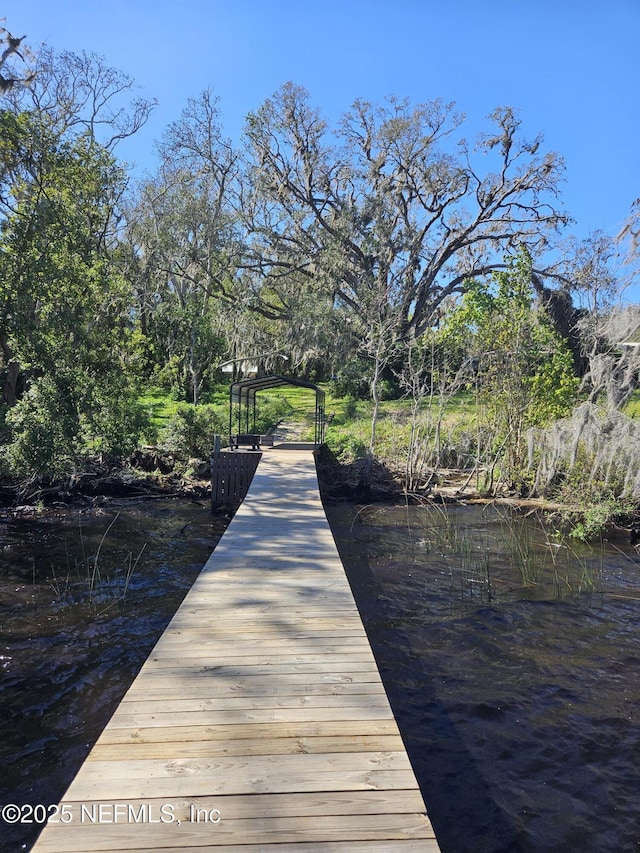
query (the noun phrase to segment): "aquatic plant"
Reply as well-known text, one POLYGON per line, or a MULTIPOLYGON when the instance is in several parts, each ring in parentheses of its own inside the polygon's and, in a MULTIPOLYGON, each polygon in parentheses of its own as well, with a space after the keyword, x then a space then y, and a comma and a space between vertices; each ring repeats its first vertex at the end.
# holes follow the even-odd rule
POLYGON ((489 504, 483 512, 486 523, 484 529, 475 526, 471 529, 457 519, 446 507, 424 501, 424 512, 420 513, 419 538, 415 535, 415 514, 407 513, 407 524, 415 563, 423 562, 428 554, 435 554, 445 561, 451 595, 459 602, 491 602, 513 597, 518 591, 526 597, 566 599, 602 591, 603 542, 593 546, 577 545, 570 536, 551 531, 544 518, 489 504), (421 545, 420 552, 413 544, 414 540, 421 545))
MULTIPOLYGON (((59 603, 69 602, 74 603, 85 602, 89 607, 89 611, 95 615, 102 615, 113 606, 124 603, 135 571, 146 548, 145 542, 135 557, 133 551, 128 551, 123 560, 112 559, 108 564, 103 558, 102 551, 108 536, 120 516, 118 511, 103 533, 94 554, 87 553, 86 544, 81 523, 79 527, 79 542, 81 559, 74 558, 72 563, 67 541, 65 539, 66 573, 59 575, 54 564, 51 564, 51 576, 46 579, 59 603), (99 605, 104 607, 98 612, 99 605)), ((35 583, 35 559, 34 561, 34 585, 35 583)))

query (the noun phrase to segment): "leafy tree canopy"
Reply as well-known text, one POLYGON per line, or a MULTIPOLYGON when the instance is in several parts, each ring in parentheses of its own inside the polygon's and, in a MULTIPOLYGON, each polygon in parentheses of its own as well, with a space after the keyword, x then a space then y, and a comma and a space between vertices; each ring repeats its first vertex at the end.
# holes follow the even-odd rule
MULTIPOLYGON (((397 314, 402 339, 420 335, 431 323, 446 297, 464 291, 467 282, 503 267, 502 254, 525 244, 532 256, 542 257, 560 229, 570 220, 556 204, 565 164, 557 154, 542 151, 542 138, 523 139, 519 120, 512 108, 499 108, 490 116, 491 128, 471 146, 463 139, 455 141, 464 121, 453 105, 438 100, 417 105, 392 97, 383 106, 357 100, 332 133, 304 89, 289 82, 248 117, 246 133, 249 149, 246 175, 248 183, 241 210, 248 236, 248 256, 264 278, 276 283, 292 272, 308 277, 368 323, 372 292, 383 295, 389 310, 397 314)), ((560 268, 547 266, 538 271, 541 276, 563 277, 560 268)))

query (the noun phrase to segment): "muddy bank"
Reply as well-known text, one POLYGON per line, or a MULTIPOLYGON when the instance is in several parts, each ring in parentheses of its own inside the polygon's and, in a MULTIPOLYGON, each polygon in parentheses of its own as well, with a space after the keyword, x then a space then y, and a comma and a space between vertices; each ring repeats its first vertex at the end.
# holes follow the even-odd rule
POLYGON ((208 497, 210 486, 210 472, 207 463, 201 460, 190 460, 187 465, 179 465, 171 455, 159 451, 139 450, 127 460, 118 463, 88 460, 82 469, 58 478, 33 478, 22 480, 5 478, 0 483, 0 505, 9 508, 36 506, 75 506, 98 505, 103 498, 131 499, 136 498, 163 498, 174 497, 202 500, 208 497))
POLYGON ((366 501, 375 502, 406 498, 412 503, 427 500, 444 503, 475 502, 479 503, 510 502, 525 508, 544 508, 558 509, 562 505, 540 498, 529 497, 515 490, 502 489, 497 494, 488 496, 477 489, 475 469, 443 468, 426 476, 423 482, 409 492, 406 487, 404 472, 392 469, 383 460, 375 459, 367 471, 367 460, 360 458, 348 463, 340 463, 327 446, 323 445, 316 454, 318 476, 324 499, 328 502, 355 501, 366 501))
MULTIPOLYGON (((173 497, 202 501, 210 496, 210 466, 207 460, 189 459, 186 463, 157 448, 141 448, 121 463, 106 463, 99 460, 88 460, 83 469, 60 479, 33 478, 28 481, 0 480, 0 505, 18 512, 30 512, 36 507, 84 507, 98 506, 113 499, 155 499, 173 497)), ((339 462, 325 444, 316 451, 316 464, 321 494, 324 504, 398 502, 409 504, 484 505, 508 506, 526 512, 540 511, 553 516, 558 527, 566 529, 581 521, 590 509, 579 505, 572 506, 542 497, 530 497, 516 491, 504 489, 496 495, 487 496, 476 489, 476 470, 449 468, 433 473, 413 491, 407 491, 402 472, 393 470, 378 458, 369 464, 362 458, 346 464, 339 462)), ((625 533, 633 544, 640 541, 640 510, 636 509, 607 520, 606 532, 625 533)))
MULTIPOLYGON (((392 470, 379 460, 375 460, 367 477, 363 477, 365 459, 359 459, 347 464, 341 464, 325 445, 317 453, 318 478, 323 502, 328 506, 349 503, 371 504, 382 503, 412 505, 427 504, 449 506, 494 506, 514 509, 522 513, 542 513, 561 531, 567 533, 593 513, 594 508, 586 503, 569 504, 545 497, 530 496, 520 490, 503 488, 495 494, 488 495, 477 489, 476 469, 443 468, 429 476, 416 490, 406 490, 402 472, 392 470)), ((605 515, 601 526, 592 525, 588 537, 595 539, 601 536, 623 535, 632 545, 640 542, 640 507, 632 507, 617 514, 605 515)))

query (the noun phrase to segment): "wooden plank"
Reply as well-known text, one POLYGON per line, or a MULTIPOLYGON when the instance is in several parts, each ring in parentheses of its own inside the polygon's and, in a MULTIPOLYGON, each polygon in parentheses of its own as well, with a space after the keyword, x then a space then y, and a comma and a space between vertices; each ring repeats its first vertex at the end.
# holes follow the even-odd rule
MULTIPOLYGON (((209 757, 217 755, 279 755, 291 753, 316 753, 398 751, 405 749, 400 735, 366 735, 353 736, 313 737, 300 736, 285 738, 273 738, 266 740, 251 738, 241 738, 226 740, 205 740, 199 739, 177 743, 172 739, 170 750, 171 758, 190 758, 209 757)), ((168 752, 167 739, 157 742, 132 742, 129 749, 129 756, 135 760, 147 758, 166 758, 168 752)), ((120 760, 122 756, 122 744, 109 744, 98 742, 92 752, 92 760, 120 760)))
MULTIPOLYGON (((211 760, 196 761, 186 760, 140 760, 132 761, 127 757, 118 761, 102 762, 92 758, 85 763, 82 782, 101 781, 115 778, 124 784, 161 779, 172 781, 198 776, 224 777, 223 784, 246 786, 245 772, 248 762, 242 757, 227 757, 221 756, 211 760)), ((357 777, 371 772, 405 770, 410 767, 407 755, 403 750, 394 752, 356 753, 349 755, 341 753, 313 754, 291 753, 275 763, 266 756, 256 756, 251 761, 251 773, 265 780, 269 778, 289 787, 291 776, 317 777, 323 774, 340 774, 344 771, 357 777)), ((328 790, 323 787, 317 790, 328 790)))
POLYGON ((341 721, 357 720, 366 721, 386 718, 390 713, 388 703, 366 707, 366 703, 360 703, 353 707, 348 706, 332 708, 282 708, 272 707, 251 709, 213 710, 205 710, 190 712, 164 712, 148 713, 140 712, 136 709, 135 713, 117 710, 109 724, 113 728, 153 727, 158 726, 169 727, 183 725, 187 725, 191 722, 206 726, 211 725, 270 722, 341 721))
MULTIPOLYGON (((301 636, 295 634, 295 650, 298 654, 310 650, 323 649, 328 655, 347 651, 344 646, 361 651, 371 649, 364 635, 344 636, 301 636)), ((226 632, 220 631, 205 637, 164 637, 153 650, 154 656, 167 653, 178 653, 183 654, 195 648, 199 651, 218 651, 220 642, 228 639, 226 632)), ((263 633, 247 631, 233 638, 235 651, 242 650, 271 649, 275 650, 292 648, 292 635, 265 638, 263 633)))
MULTIPOLYGON (((259 698, 291 698, 295 700, 309 696, 311 704, 323 697, 378 696, 387 697, 380 683, 374 680, 366 681, 351 681, 347 683, 310 683, 306 676, 304 681, 298 683, 281 680, 271 684, 267 678, 219 681, 214 684, 207 682, 197 684, 181 692, 179 698, 185 700, 259 698)), ((175 688, 161 678, 154 679, 150 677, 145 689, 138 687, 130 689, 123 698, 121 705, 144 701, 165 700, 169 697, 176 698, 175 688)))
MULTIPOLYGON (((264 676, 187 680, 181 686, 180 695, 184 698, 192 698, 231 695, 321 695, 326 693, 331 695, 385 692, 384 688, 373 672, 343 674, 288 674, 277 680, 264 676)), ((145 677, 143 687, 140 682, 135 682, 123 698, 123 703, 136 701, 140 699, 164 698, 175 695, 175 683, 160 673, 145 677)))
MULTIPOLYGON (((338 665, 376 665, 369 650, 330 650, 324 649, 304 650, 300 653, 287 653, 285 648, 276 648, 268 645, 264 653, 254 652, 250 649, 238 648, 227 660, 225 666, 230 667, 252 666, 259 667, 273 662, 274 666, 294 664, 325 664, 328 656, 332 657, 338 665)), ((153 658, 145 671, 150 673, 162 668, 174 668, 183 666, 193 668, 198 666, 209 667, 212 659, 211 649, 195 647, 184 651, 171 650, 167 655, 153 658)))
MULTIPOLYGON (((252 761, 264 756, 251 756, 251 763, 246 756, 244 772, 230 779, 222 777, 220 772, 190 774, 186 772, 180 776, 131 779, 124 779, 117 775, 106 778, 84 778, 78 787, 72 784, 65 797, 80 800, 103 800, 114 797, 116 791, 120 792, 120 801, 133 802, 142 798, 154 797, 164 799, 168 802, 176 796, 195 796, 222 795, 229 793, 251 795, 258 793, 323 792, 368 790, 372 788, 384 790, 405 790, 416 784, 412 769, 400 770, 345 770, 340 772, 339 783, 334 770, 311 774, 300 772, 283 779, 269 776, 257 778, 251 774, 252 761)), ((81 770, 84 777, 91 763, 87 762, 81 770)), ((106 769, 115 762, 99 762, 106 769)), ((316 754, 309 754, 304 758, 313 758, 316 754)))
POLYGON ((295 674, 325 674, 329 675, 337 673, 367 673, 374 677, 378 671, 371 662, 355 662, 343 661, 317 663, 313 662, 290 662, 281 664, 265 665, 254 665, 250 663, 229 665, 223 664, 212 664, 204 665, 197 662, 193 665, 185 664, 178 667, 163 667, 159 660, 145 663, 140 674, 155 673, 162 673, 165 678, 182 678, 186 681, 192 678, 211 678, 236 676, 245 677, 250 674, 255 676, 268 675, 295 674))
MULTIPOLYGON (((175 697, 168 699, 140 699, 135 704, 135 714, 178 714, 197 713, 211 711, 234 711, 267 708, 276 709, 293 709, 300 708, 313 709, 374 707, 384 711, 387 716, 389 712, 388 698, 383 692, 359 694, 277 696, 272 694, 265 696, 252 695, 219 697, 193 698, 175 697)), ((119 708, 126 714, 132 702, 122 703, 119 708)))
MULTIPOLYGON (((267 451, 254 476, 247 495, 216 549, 67 791, 64 803, 104 810, 107 818, 125 807, 126 821, 81 822, 45 827, 33 853, 114 851, 232 850, 236 853, 328 853, 333 850, 435 853, 439 849, 319 499, 314 463, 309 453, 267 451), (168 823, 150 819, 167 805, 175 819, 168 823), (195 815, 220 811, 220 823, 195 820, 195 815)), ((219 495, 241 487, 252 463, 242 460, 224 469, 219 495)))
POLYGON ((235 652, 247 650, 249 654, 260 649, 267 649, 275 654, 289 651, 295 654, 302 654, 319 649, 330 655, 361 654, 365 653, 371 656, 372 652, 365 636, 358 634, 339 637, 332 636, 324 637, 322 633, 306 637, 296 637, 295 645, 290 634, 282 634, 273 630, 255 631, 255 636, 248 637, 241 627, 235 627, 231 630, 226 629, 213 632, 207 637, 193 637, 191 642, 179 641, 169 638, 161 642, 153 651, 153 659, 162 657, 167 653, 187 654, 191 651, 210 653, 212 649, 217 653, 222 645, 233 642, 231 649, 235 652))
POLYGON ((340 596, 316 598, 313 602, 304 602, 304 593, 300 597, 300 604, 292 602, 294 592, 289 590, 289 603, 282 602, 282 589, 274 589, 283 583, 281 579, 277 579, 271 586, 270 594, 261 596, 260 600, 235 599, 229 594, 224 600, 219 592, 212 591, 206 595, 201 592, 195 597, 189 599, 190 615, 197 615, 199 611, 209 616, 212 605, 220 609, 228 606, 231 611, 220 614, 225 623, 246 620, 257 615, 273 618, 274 614, 284 613, 290 619, 320 618, 324 619, 339 618, 352 619, 355 614, 353 605, 340 596))
MULTIPOLYGON (((178 797, 171 801, 177 817, 189 811, 192 804, 208 810, 217 809, 223 813, 223 819, 234 820, 257 818, 319 817, 333 815, 366 815, 388 813, 396 814, 420 812, 423 803, 420 795, 415 789, 404 789, 391 791, 370 789, 350 792, 333 792, 330 798, 324 792, 273 794, 255 794, 250 797, 238 795, 191 797, 178 797)), ((141 798, 137 803, 157 811, 164 801, 157 798, 141 798)), ((117 798, 100 801, 112 806, 123 801, 117 798)), ((66 803, 77 806, 84 801, 74 801, 66 799, 66 803)))
MULTIPOLYGON (((277 842, 266 844, 242 844, 230 846, 225 842, 224 848, 229 853, 362 853, 416 853, 437 853, 440 849, 435 839, 419 839, 409 840, 397 839, 392 842, 387 840, 381 841, 369 840, 362 842, 352 841, 292 843, 277 842)), ((192 839, 186 848, 182 843, 178 846, 167 846, 165 841, 160 848, 153 840, 150 847, 132 847, 130 837, 131 827, 127 833, 121 833, 115 847, 93 847, 92 851, 97 853, 114 849, 128 853, 147 853, 150 849, 164 853, 182 853, 186 850, 193 851, 215 851, 217 845, 209 828, 199 843, 192 839)), ((60 853, 60 848, 54 844, 47 848, 46 844, 37 849, 46 853, 60 853)), ((71 853, 76 853, 70 848, 64 848, 71 853)), ((82 851, 86 848, 75 848, 82 851)))
POLYGON ((190 725, 139 727, 118 727, 110 725, 104 730, 97 743, 127 743, 154 742, 177 743, 182 741, 195 740, 203 741, 216 740, 228 741, 238 738, 252 738, 262 740, 295 737, 328 737, 340 735, 394 735, 398 733, 397 724, 391 716, 383 719, 373 720, 340 720, 251 723, 229 723, 212 726, 202 724, 190 725))
MULTIPOLYGON (((293 625, 281 624, 279 628, 279 635, 284 640, 318 640, 335 638, 341 639, 346 643, 367 637, 359 627, 346 627, 342 625, 334 628, 325 628, 320 630, 317 624, 313 624, 311 622, 293 625)), ((227 631, 225 625, 217 626, 213 621, 209 624, 195 625, 193 638, 194 642, 203 637, 210 637, 221 636, 232 633, 241 635, 233 638, 234 642, 240 640, 247 635, 255 639, 264 638, 264 632, 273 633, 273 629, 255 622, 245 625, 245 633, 241 630, 227 631)), ((184 635, 188 628, 182 626, 178 629, 176 625, 168 636, 169 640, 178 635, 184 635)))
MULTIPOLYGON (((256 844, 260 850, 271 841, 276 841, 279 850, 281 844, 344 843, 370 839, 374 832, 389 844, 403 839, 416 839, 433 840, 433 832, 428 822, 420 814, 375 815, 366 815, 366 821, 359 815, 317 817, 311 822, 306 816, 301 818, 275 818, 235 820, 220 819, 220 824, 203 823, 177 818, 172 822, 155 824, 147 823, 140 832, 147 850, 160 850, 172 841, 178 841, 183 848, 192 849, 206 846, 223 847, 229 851, 235 840, 241 839, 247 844, 256 844)), ((123 850, 131 830, 128 825, 99 825, 96 842, 99 850, 123 850)), ((77 841, 74 837, 73 827, 69 827, 69 853, 85 853, 82 836, 84 827, 80 825, 77 841)), ((207 810, 200 809, 201 815, 207 810)), ((197 814, 197 806, 192 813, 197 814)))

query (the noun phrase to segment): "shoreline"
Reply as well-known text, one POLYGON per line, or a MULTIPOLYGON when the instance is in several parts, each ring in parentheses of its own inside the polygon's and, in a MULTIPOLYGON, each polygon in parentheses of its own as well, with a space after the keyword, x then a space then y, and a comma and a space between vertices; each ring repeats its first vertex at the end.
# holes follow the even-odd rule
MULTIPOLYGON (((83 469, 61 477, 33 478, 27 481, 0 477, 0 505, 11 514, 22 514, 53 509, 87 508, 104 505, 113 499, 140 499, 179 498, 201 502, 210 499, 210 473, 206 462, 194 459, 181 463, 162 451, 146 449, 119 463, 88 459, 83 469)), ((492 505, 508 507, 526 513, 540 512, 561 519, 564 525, 579 522, 588 510, 585 506, 564 503, 550 498, 526 496, 505 490, 495 495, 484 494, 470 487, 470 470, 452 468, 439 470, 423 488, 412 491, 406 489, 402 481, 402 473, 391 471, 380 458, 374 460, 365 483, 363 476, 364 458, 341 464, 324 445, 317 454, 316 465, 322 501, 329 504, 403 502, 448 505, 492 505)), ((605 528, 628 533, 633 543, 640 540, 638 512, 634 510, 607 523, 605 528)))

